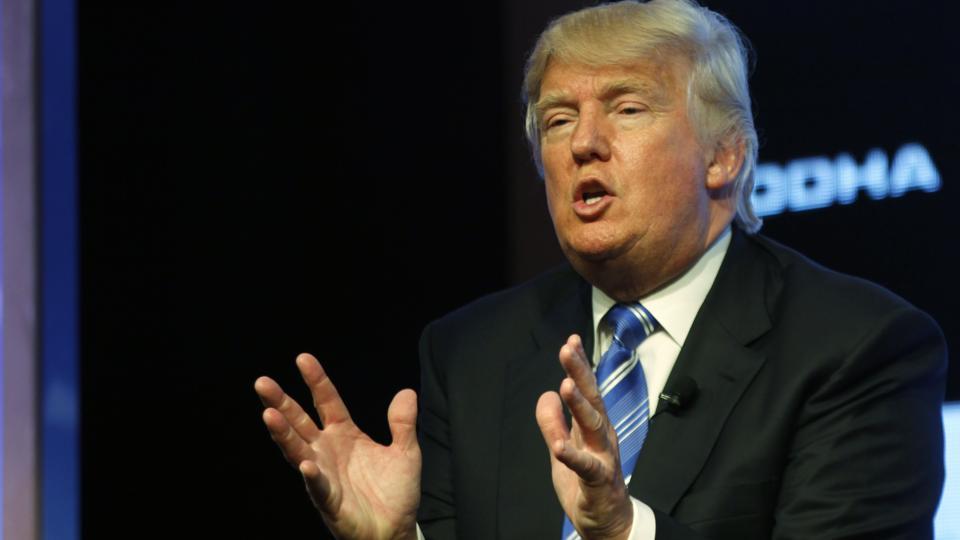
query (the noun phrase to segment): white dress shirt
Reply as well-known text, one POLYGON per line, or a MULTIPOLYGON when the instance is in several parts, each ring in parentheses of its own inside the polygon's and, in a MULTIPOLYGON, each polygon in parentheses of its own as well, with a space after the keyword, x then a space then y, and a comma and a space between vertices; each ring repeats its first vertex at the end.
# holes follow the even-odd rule
MULTIPOLYGON (((649 413, 651 417, 656 411, 661 393, 700 308, 715 279, 730 242, 731 234, 729 226, 696 263, 677 279, 661 289, 639 300, 660 324, 660 328, 644 340, 636 350, 646 380, 649 399, 649 413)), ((601 356, 601 351, 606 351, 612 340, 612 333, 599 327, 600 320, 616 302, 597 288, 593 286, 592 294, 594 340, 593 362, 595 370, 601 356)), ((634 511, 633 525, 629 540, 655 540, 655 517, 649 506, 631 496, 634 511)))
MULTIPOLYGON (((636 350, 647 384, 651 417, 656 411, 660 395, 700 308, 715 279, 730 242, 731 234, 729 226, 696 263, 676 280, 638 301, 655 317, 661 327, 644 340, 636 350)), ((595 370, 601 356, 601 351, 606 351, 612 341, 612 333, 599 327, 600 320, 616 302, 600 290, 593 286, 592 296, 594 342, 593 361, 595 370)), ((655 519, 652 509, 641 501, 631 497, 633 505, 633 523, 629 540, 655 540, 655 519)), ((421 530, 417 525, 418 539, 425 540, 421 530)))

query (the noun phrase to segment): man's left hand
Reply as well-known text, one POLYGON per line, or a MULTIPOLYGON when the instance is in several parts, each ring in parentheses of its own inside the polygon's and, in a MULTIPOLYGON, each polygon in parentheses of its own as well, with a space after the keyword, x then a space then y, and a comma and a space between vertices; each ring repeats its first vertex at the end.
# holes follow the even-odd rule
POLYGON ((559 392, 546 392, 539 399, 536 410, 536 418, 550 453, 553 483, 562 508, 584 540, 605 539, 625 539, 630 535, 633 519, 633 509, 622 474, 616 433, 608 418, 595 376, 584 351, 580 337, 574 333, 560 349, 559 358, 567 376, 561 383, 559 392), (572 429, 568 429, 562 410, 561 399, 572 412, 572 429))

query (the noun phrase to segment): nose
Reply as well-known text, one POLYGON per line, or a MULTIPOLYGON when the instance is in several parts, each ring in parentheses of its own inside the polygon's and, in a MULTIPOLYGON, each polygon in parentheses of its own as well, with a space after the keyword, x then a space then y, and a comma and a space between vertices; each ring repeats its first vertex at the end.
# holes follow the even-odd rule
POLYGON ((605 161, 610 158, 610 142, 608 134, 608 127, 603 112, 592 107, 582 107, 579 113, 577 124, 571 138, 571 151, 576 161, 580 164, 596 160, 605 161))

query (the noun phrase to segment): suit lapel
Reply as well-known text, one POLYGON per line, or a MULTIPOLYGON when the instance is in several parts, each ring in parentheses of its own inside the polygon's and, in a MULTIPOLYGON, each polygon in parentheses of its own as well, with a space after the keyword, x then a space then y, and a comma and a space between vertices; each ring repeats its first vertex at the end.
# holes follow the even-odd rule
POLYGON ((747 346, 771 327, 766 308, 766 295, 771 288, 767 267, 762 260, 763 254, 734 227, 733 239, 714 283, 698 314, 666 384, 667 388, 680 377, 688 376, 698 383, 699 393, 692 405, 676 413, 661 413, 654 417, 634 471, 629 490, 631 494, 659 511, 670 513, 700 472, 710 453, 727 417, 764 362, 764 356, 747 346))
POLYGON ((541 297, 529 343, 519 346, 505 371, 501 457, 498 537, 506 539, 521 538, 560 538, 563 514, 552 484, 548 451, 536 423, 535 414, 536 402, 545 391, 557 390, 565 375, 557 357, 560 347, 571 333, 580 333, 587 351, 592 350, 593 333, 590 286, 571 270, 565 282, 541 297))

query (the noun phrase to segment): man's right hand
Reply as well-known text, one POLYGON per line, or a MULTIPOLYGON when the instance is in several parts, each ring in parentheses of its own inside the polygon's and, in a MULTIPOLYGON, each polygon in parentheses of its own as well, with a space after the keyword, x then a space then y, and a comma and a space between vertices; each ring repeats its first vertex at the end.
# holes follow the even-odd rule
POLYGON ((308 354, 300 354, 295 361, 310 391, 323 428, 318 428, 308 414, 269 377, 259 377, 254 386, 265 407, 262 419, 287 461, 301 472, 311 499, 333 534, 340 539, 385 539, 416 538, 416 515, 420 494, 421 455, 416 436, 417 396, 411 389, 402 390, 393 399, 388 410, 388 420, 393 440, 390 446, 378 445, 357 427, 331 381, 315 358, 308 354))

